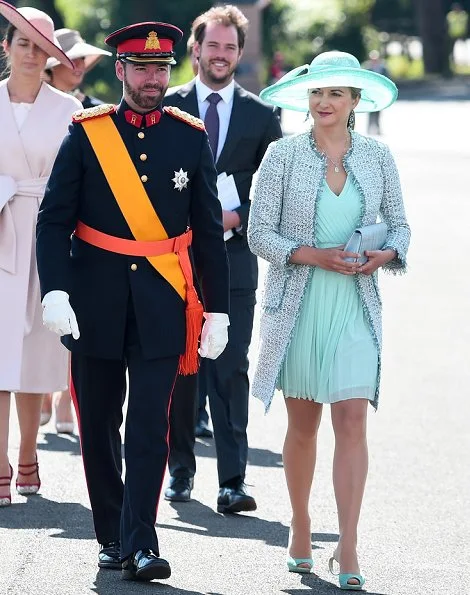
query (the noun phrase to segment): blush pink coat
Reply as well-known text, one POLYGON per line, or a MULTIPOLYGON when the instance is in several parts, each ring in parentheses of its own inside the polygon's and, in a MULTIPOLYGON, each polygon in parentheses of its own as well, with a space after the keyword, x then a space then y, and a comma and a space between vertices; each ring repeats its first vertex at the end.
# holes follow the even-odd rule
POLYGON ((74 111, 82 107, 78 100, 43 83, 34 103, 19 133, 7 89, 7 81, 1 81, 0 86, 0 184, 11 189, 8 195, 14 193, 4 206, 5 192, 0 207, 0 391, 42 393, 63 390, 67 387, 68 355, 58 336, 46 329, 42 323, 42 311, 35 253, 35 230, 38 211, 57 152, 66 133, 74 111))

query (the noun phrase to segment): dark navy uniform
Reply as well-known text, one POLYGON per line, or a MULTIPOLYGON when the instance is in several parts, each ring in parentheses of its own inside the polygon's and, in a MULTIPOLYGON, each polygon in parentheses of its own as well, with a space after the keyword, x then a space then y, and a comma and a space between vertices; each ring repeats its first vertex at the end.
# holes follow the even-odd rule
MULTIPOLYGON (((138 550, 150 549, 158 556, 159 548, 154 526, 167 457, 168 413, 180 355, 185 351, 185 303, 173 288, 144 257, 127 256, 104 250, 78 239, 73 233, 78 221, 109 235, 130 240, 134 239, 113 195, 80 121, 73 124, 58 153, 41 207, 37 228, 37 254, 42 296, 53 290, 62 290, 68 293, 81 333, 77 341, 70 335, 63 337, 64 344, 72 353, 72 378, 79 421, 82 450, 97 539, 101 544, 120 541, 123 561, 138 550), (122 403, 126 390, 126 369, 129 377, 129 395, 125 437, 126 478, 124 486, 121 479, 122 464, 119 428, 122 422, 122 403)), ((228 313, 228 267, 223 238, 222 215, 216 192, 216 171, 205 131, 189 116, 167 108, 142 115, 132 112, 124 99, 118 107, 100 106, 77 116, 78 120, 109 111, 150 199, 169 237, 179 236, 190 226, 193 231, 192 256, 199 277, 206 311, 228 313)))
MULTIPOLYGON (((248 352, 251 340, 258 276, 257 257, 249 250, 246 233, 250 206, 249 194, 253 176, 260 164, 268 145, 282 136, 279 120, 271 107, 235 83, 232 108, 226 140, 216 162, 217 172, 233 176, 241 204, 236 210, 240 218, 240 226, 226 243, 230 269, 230 313, 229 342, 223 354, 215 361, 203 360, 199 375, 192 377, 181 377, 175 387, 174 397, 172 401, 169 468, 172 478, 185 480, 182 485, 190 486, 196 470, 194 451, 196 408, 200 401, 197 393, 197 376, 204 392, 204 399, 208 393, 216 445, 219 486, 235 486, 245 479, 248 453, 247 433, 249 392, 248 371, 248 352)), ((165 96, 164 104, 176 106, 194 115, 199 115, 195 79, 165 96)), ((171 486, 167 496, 171 499, 171 486)))

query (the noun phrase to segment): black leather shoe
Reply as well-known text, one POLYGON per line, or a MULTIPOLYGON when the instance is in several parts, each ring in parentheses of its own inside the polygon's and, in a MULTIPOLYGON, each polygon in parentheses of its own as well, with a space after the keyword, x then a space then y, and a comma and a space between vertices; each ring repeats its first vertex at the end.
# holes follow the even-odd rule
POLYGON ((176 502, 186 502, 190 501, 191 497, 191 491, 193 487, 193 478, 185 478, 171 477, 170 480, 169 487, 165 491, 164 498, 169 501, 176 502))
POLYGON ((207 423, 203 420, 199 420, 196 425, 195 428, 195 437, 213 438, 213 433, 209 428, 207 423))
POLYGON ((98 567, 103 568, 117 570, 121 570, 122 567, 120 559, 120 543, 116 541, 117 542, 109 542, 104 544, 100 544, 100 550, 98 556, 98 567))
POLYGON ((122 563, 122 580, 149 581, 156 579, 168 579, 171 575, 171 569, 168 561, 158 557, 149 549, 139 550, 133 554, 126 560, 122 563))
POLYGON ((245 484, 242 482, 236 487, 221 487, 219 490, 217 502, 217 512, 226 513, 234 513, 252 511, 256 510, 257 507, 255 499, 247 493, 245 484))

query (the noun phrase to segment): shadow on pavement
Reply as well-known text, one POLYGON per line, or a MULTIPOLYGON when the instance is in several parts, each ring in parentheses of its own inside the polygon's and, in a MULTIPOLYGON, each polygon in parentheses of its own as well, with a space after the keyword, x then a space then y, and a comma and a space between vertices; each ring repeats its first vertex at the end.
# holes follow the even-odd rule
POLYGON ((22 498, 23 502, 14 502, 8 509, 4 509, 0 517, 0 527, 8 529, 40 529, 45 530, 56 529, 57 533, 50 536, 66 539, 95 539, 90 510, 80 504, 74 503, 63 503, 42 498, 39 494, 26 499, 22 498))
POLYGON ((161 583, 157 581, 145 582, 123 581, 120 572, 114 572, 107 570, 97 572, 94 588, 91 588, 91 592, 97 593, 99 595, 113 595, 121 593, 128 595, 139 595, 143 593, 155 592, 158 588, 159 595, 204 595, 203 593, 195 591, 176 588, 166 583, 161 583))
MULTIPOLYGON (((80 443, 79 435, 61 435, 54 433, 43 433, 43 442, 38 442, 37 448, 39 450, 51 452, 68 452, 73 455, 81 456, 80 443)), ((124 458, 124 444, 121 444, 122 458, 124 458)))
POLYGON ((407 80, 395 81, 399 90, 398 100, 413 101, 435 101, 439 102, 452 101, 468 101, 470 98, 470 77, 467 75, 462 75, 449 78, 435 77, 428 77, 422 80, 407 80))
POLYGON ((248 463, 251 465, 261 467, 275 467, 282 468, 283 466, 282 457, 281 453, 271 451, 266 449, 252 448, 250 446, 248 454, 248 463))
POLYGON ((58 452, 69 452, 74 455, 80 455, 80 447, 79 438, 76 434, 71 435, 67 434, 59 434, 51 432, 43 433, 43 441, 39 441, 37 446, 38 450, 58 452))
MULTIPOLYGON (((325 581, 314 574, 308 575, 302 576, 301 583, 307 587, 311 588, 316 595, 328 595, 333 594, 337 595, 340 591, 337 585, 337 578, 333 577, 331 578, 336 580, 334 582, 325 581)), ((305 589, 286 589, 279 592, 289 595, 305 595, 305 589)), ((369 591, 364 587, 361 591, 349 591, 351 592, 366 593, 369 595, 386 595, 388 594, 369 591)))
MULTIPOLYGON (((269 546, 284 547, 288 540, 289 528, 278 521, 269 521, 250 515, 237 514, 233 515, 224 515, 215 513, 213 509, 195 500, 186 503, 171 503, 170 505, 178 514, 174 521, 184 523, 184 526, 157 523, 157 530, 161 528, 188 533, 193 533, 210 537, 230 537, 234 539, 251 539, 262 540, 269 546)), ((325 543, 335 543, 339 539, 337 534, 320 533, 312 535, 313 549, 322 549, 321 545, 315 545, 316 542, 325 543)))
MULTIPOLYGON (((265 449, 259 449, 250 447, 248 453, 248 462, 250 465, 262 467, 282 467, 282 454, 265 449)), ((197 457, 212 458, 216 459, 216 453, 215 444, 213 439, 197 438, 195 446, 195 454, 197 457)))

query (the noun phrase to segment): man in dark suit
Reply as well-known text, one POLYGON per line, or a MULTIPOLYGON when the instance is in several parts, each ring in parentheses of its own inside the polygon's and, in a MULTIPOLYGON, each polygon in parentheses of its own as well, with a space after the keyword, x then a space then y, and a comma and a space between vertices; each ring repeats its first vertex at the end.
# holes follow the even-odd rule
POLYGON ((106 43, 117 50, 116 75, 123 83, 123 98, 119 106, 103 105, 78 112, 57 156, 41 207, 37 227, 37 257, 41 286, 44 324, 59 335, 71 353, 72 392, 79 422, 82 453, 97 539, 101 546, 97 564, 102 568, 122 568, 123 579, 144 580, 168 578, 171 572, 168 562, 160 557, 154 521, 167 461, 168 410, 178 371, 194 374, 198 365, 198 346, 203 310, 193 285, 189 245, 199 274, 206 313, 199 351, 201 357, 218 357, 227 343, 229 284, 220 205, 216 193, 216 172, 203 122, 175 108, 162 108, 161 102, 169 83, 170 65, 174 63, 173 44, 180 40, 183 32, 171 25, 153 22, 129 26, 108 36, 106 43), (126 391, 126 370, 129 380, 125 441, 126 478, 123 485, 120 432, 123 396, 126 391))
MULTIPOLYGON (((246 233, 250 205, 249 194, 253 175, 259 166, 268 145, 282 135, 279 121, 272 109, 255 96, 242 88, 234 81, 234 73, 242 55, 248 23, 242 12, 234 6, 220 6, 213 8, 196 18, 192 26, 195 42, 193 51, 198 60, 199 72, 194 80, 165 97, 165 104, 176 106, 204 119, 219 176, 219 199, 222 203, 224 228, 230 267, 230 315, 229 342, 223 355, 215 362, 204 362, 199 374, 201 380, 206 381, 216 445, 219 488, 216 510, 228 513, 256 510, 256 501, 247 492, 244 484, 248 450, 247 436, 249 383, 248 378, 248 351, 251 339, 258 271, 256 258, 248 248, 246 233)), ((196 377, 178 378, 172 403, 169 464, 170 484, 165 493, 165 498, 172 501, 188 501, 190 497, 195 471, 194 442, 194 424, 198 400, 196 377)))

